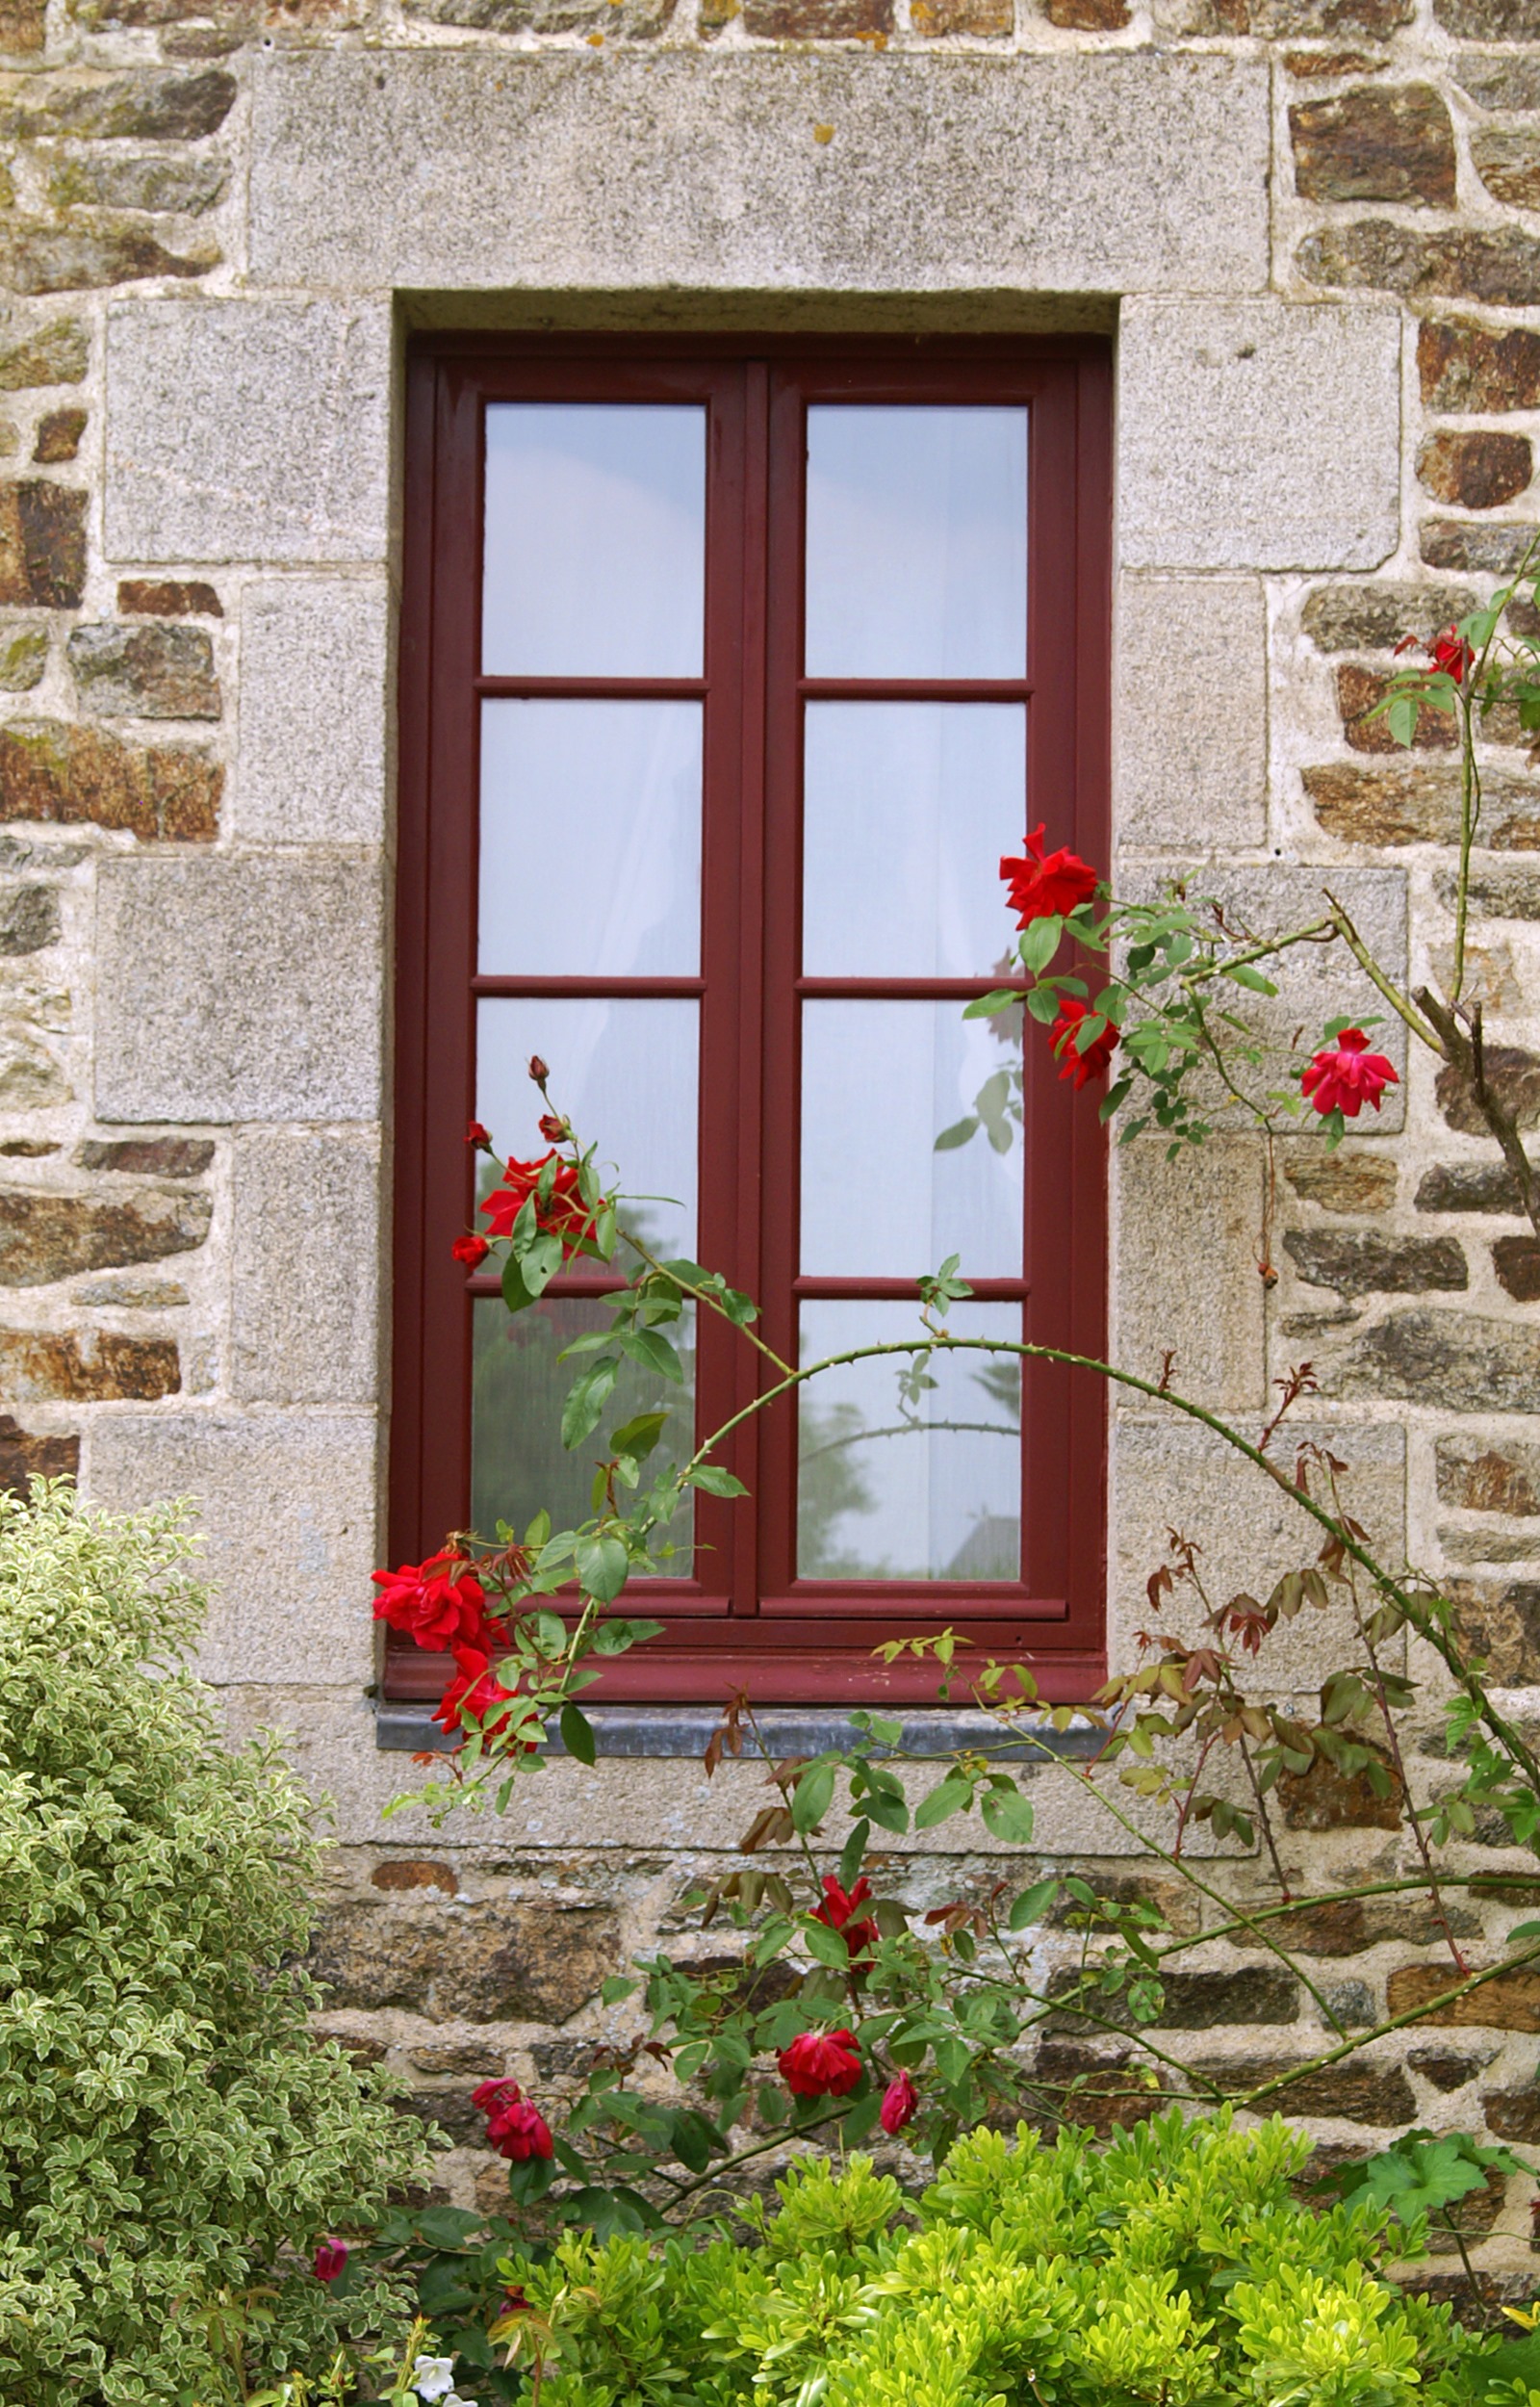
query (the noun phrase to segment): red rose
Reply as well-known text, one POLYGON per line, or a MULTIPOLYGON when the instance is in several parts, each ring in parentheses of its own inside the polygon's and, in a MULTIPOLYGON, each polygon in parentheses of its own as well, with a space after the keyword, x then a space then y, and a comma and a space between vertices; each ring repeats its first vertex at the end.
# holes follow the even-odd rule
POLYGON ((478 1234, 469 1233, 457 1237, 451 1247, 452 1255, 473 1272, 488 1255, 490 1249, 487 1239, 478 1234))
POLYGON ((484 1724, 483 1736, 496 1737, 508 1726, 508 1714, 487 1724, 486 1718, 498 1703, 513 1699, 517 1693, 502 1686, 492 1669, 489 1656, 479 1646, 457 1644, 452 1648, 458 1675, 449 1684, 431 1718, 449 1735, 462 1729, 462 1715, 469 1714, 484 1724))
POLYGON ((348 2260, 349 2251, 346 2243, 329 2239, 317 2246, 313 2261, 314 2271, 319 2280, 329 2285, 340 2276, 348 2260))
POLYGON ((468 1126, 466 1143, 474 1148, 491 1152, 493 1149, 489 1131, 477 1121, 472 1120, 468 1126))
POLYGON ((568 1140, 572 1134, 569 1123, 559 1115, 549 1112, 541 1116, 538 1123, 539 1133, 552 1146, 558 1145, 568 1140))
MULTIPOLYGON (((548 1203, 535 1203, 538 1227, 561 1237, 565 1250, 574 1250, 589 1230, 591 1216, 580 1196, 578 1169, 571 1163, 559 1163, 554 1173, 548 1203)), ((524 1204, 536 1192, 546 1165, 556 1158, 553 1152, 528 1164, 510 1158, 504 1168, 504 1183, 487 1196, 479 1209, 489 1222, 489 1234, 507 1238, 524 1204)))
POLYGON ((854 2035, 847 2028, 828 2033, 803 2032, 777 2056, 779 2068, 787 2087, 798 2097, 843 2096, 860 2080, 862 2069, 854 2035))
POLYGON ((1018 914, 1018 928, 1046 917, 1066 915, 1094 896, 1099 882, 1096 870, 1065 847, 1043 857, 1041 845, 1043 823, 1026 837, 1027 857, 1002 857, 999 875, 1008 882, 1008 906, 1018 914))
POLYGON ((870 1883, 862 1876, 848 1895, 834 1876, 825 1875, 823 1881, 825 1896, 823 1903, 814 1910, 812 1917, 843 1934, 851 1958, 868 1957, 879 1937, 878 1925, 870 1916, 852 1921, 857 1909, 871 1897, 870 1883))
POLYGON ((1456 684, 1462 684, 1467 671, 1474 663, 1476 656, 1472 646, 1459 634, 1457 627, 1452 623, 1436 636, 1428 648, 1435 668, 1449 674, 1456 684))
POLYGON ((491 1637, 483 1587, 468 1570, 455 1571, 460 1559, 446 1552, 416 1566, 402 1566, 397 1571, 380 1570, 371 1576, 382 1592, 375 1602, 373 1615, 398 1630, 409 1632, 420 1646, 441 1652, 462 1642, 481 1641, 491 1637))
POLYGON ((486 2116, 488 2143, 501 2156, 516 2162, 534 2158, 549 2160, 553 2156, 553 2138, 541 2113, 524 2097, 517 2083, 508 2080, 483 2082, 473 2093, 472 2103, 486 2116))
POLYGON ((1063 996, 1050 1036, 1051 1051, 1062 1060, 1061 1080, 1071 1080, 1078 1091, 1092 1078, 1104 1074, 1121 1033, 1109 1020, 1095 1038, 1083 1050, 1077 1049, 1073 1039, 1079 1023, 1091 1016, 1088 1005, 1073 996, 1063 996))
POLYGON ((1356 1118, 1366 1100, 1377 1110, 1381 1108, 1381 1098, 1386 1085, 1399 1082, 1399 1074, 1386 1056, 1367 1050, 1371 1039, 1362 1029, 1348 1028, 1342 1030, 1334 1047, 1324 1048, 1314 1055, 1301 1075, 1302 1091, 1322 1116, 1339 1108, 1347 1118, 1356 1118))
POLYGON ((902 2070, 890 2083, 886 2091, 880 2110, 879 2119, 882 2129, 889 2135, 895 2135, 909 2124, 918 2108, 918 2093, 908 2072, 902 2070))

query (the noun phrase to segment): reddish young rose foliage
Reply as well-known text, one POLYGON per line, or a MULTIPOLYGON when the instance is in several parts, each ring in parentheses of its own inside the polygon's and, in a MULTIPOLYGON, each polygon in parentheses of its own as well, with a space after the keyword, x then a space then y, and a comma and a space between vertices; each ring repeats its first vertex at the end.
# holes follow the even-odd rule
POLYGON ((1051 1050, 1062 1061, 1061 1080, 1071 1080, 1078 1091, 1091 1079, 1103 1074, 1119 1041, 1119 1031, 1109 1022, 1083 1051, 1077 1049, 1073 1039, 1079 1023, 1090 1016, 1089 1007, 1075 996, 1061 997, 1059 1013, 1050 1032, 1051 1050))
POLYGON ((1378 1111, 1386 1085, 1399 1082, 1399 1074, 1386 1056, 1367 1050, 1371 1039, 1362 1029, 1348 1028, 1342 1031, 1334 1047, 1323 1048, 1315 1054, 1301 1075, 1301 1089, 1319 1114, 1325 1115, 1339 1108, 1347 1118, 1356 1118, 1365 1100, 1378 1111))
POLYGON ((881 2127, 889 2136, 895 2135, 908 2125, 917 2110, 919 2100, 915 2085, 907 2071, 901 2071, 889 2084, 883 2099, 879 2116, 881 2127))
POLYGON ((316 2247, 313 2263, 316 2277, 323 2283, 329 2285, 340 2277, 348 2260, 349 2250, 346 2243, 329 2239, 316 2247))
MULTIPOLYGON (((482 1722, 500 1701, 512 1700, 517 1693, 502 1686, 492 1669, 489 1655, 478 1645, 456 1644, 453 1648, 457 1676, 449 1684, 431 1718, 448 1733, 457 1733, 463 1726, 462 1718, 466 1713, 482 1722)), ((492 1738, 504 1731, 511 1717, 504 1715, 485 1724, 484 1735, 492 1738)))
POLYGON ((828 2033, 803 2032, 777 2056, 779 2068, 787 2087, 798 2097, 843 2096, 857 2085, 862 2071, 854 2034, 846 2028, 828 2033))
POLYGON ((475 1270, 488 1255, 490 1249, 486 1238, 478 1234, 467 1233, 456 1238, 451 1248, 452 1256, 464 1264, 468 1270, 475 1270))
MULTIPOLYGON (((590 1229, 591 1216, 580 1197, 578 1167, 570 1163, 560 1163, 555 1171, 548 1203, 536 1203, 536 1219, 541 1229, 558 1235, 567 1250, 574 1250, 590 1229)), ((508 1238, 522 1207, 536 1191, 546 1165, 556 1158, 553 1152, 528 1164, 510 1158, 504 1167, 503 1184, 490 1193, 479 1207, 489 1224, 490 1235, 508 1238)))
POLYGON ((481 1643, 490 1637, 485 1592, 479 1581, 451 1554, 441 1554, 417 1566, 403 1566, 394 1572, 381 1569, 371 1576, 382 1592, 375 1602, 373 1614, 394 1628, 409 1633, 419 1646, 441 1652, 463 1643, 481 1643))
POLYGON ((553 2155, 553 2141, 547 2123, 536 2108, 523 2097, 519 2084, 511 2080, 483 2082, 473 2093, 472 2104, 486 2116, 488 2143, 500 2155, 514 2162, 535 2158, 550 2161, 553 2155))
POLYGON ((1096 870, 1064 846, 1044 857, 1041 842, 1045 825, 1041 823, 1026 837, 1026 857, 1002 857, 999 875, 1008 882, 1008 906, 1018 914, 1018 929, 1045 917, 1066 915, 1094 896, 1099 882, 1096 870))
POLYGON ((870 1883, 862 1876, 848 1895, 834 1875, 826 1875, 823 1879, 824 1902, 813 1911, 812 1918, 842 1934, 852 1959, 868 1958, 879 1938, 878 1925, 870 1916, 852 1919, 871 1895, 870 1883))

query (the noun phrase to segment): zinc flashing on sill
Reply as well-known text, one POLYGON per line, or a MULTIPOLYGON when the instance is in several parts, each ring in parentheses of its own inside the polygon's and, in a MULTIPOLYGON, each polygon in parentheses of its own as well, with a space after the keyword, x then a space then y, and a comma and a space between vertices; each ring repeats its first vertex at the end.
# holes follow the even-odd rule
MULTIPOLYGON (((1104 1743, 1104 1731, 1078 1721, 1064 1732, 1044 1731, 1037 1747, 1021 1741, 1003 1743, 999 1724, 978 1709, 938 1707, 892 1714, 903 1729, 899 1751, 917 1756, 946 1756, 974 1746, 1008 1760, 1027 1760, 1042 1747, 1063 1757, 1085 1758, 1094 1754, 1104 1743)), ((722 1715, 716 1707, 636 1704, 584 1707, 595 1732, 598 1756, 689 1760, 699 1762, 722 1715)), ((757 1717, 764 1740, 774 1756, 809 1755, 846 1747, 857 1734, 846 1715, 814 1707, 770 1707, 757 1717)), ((434 1724, 428 1704, 383 1700, 374 1707, 377 1748, 385 1751, 446 1752, 452 1742, 434 1724)), ((547 1750, 556 1756, 568 1752, 552 1728, 547 1750)))

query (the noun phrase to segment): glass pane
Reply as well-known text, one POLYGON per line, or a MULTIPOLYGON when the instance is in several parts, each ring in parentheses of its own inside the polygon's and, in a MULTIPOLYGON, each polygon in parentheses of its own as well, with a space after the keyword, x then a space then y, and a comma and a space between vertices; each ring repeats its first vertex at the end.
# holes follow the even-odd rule
POLYGON ((490 675, 699 676, 703 664, 706 411, 700 406, 500 403, 487 408, 483 668, 490 675))
POLYGON ((691 702, 492 700, 482 708, 478 967, 483 972, 591 976, 693 973, 699 969, 702 736, 701 706, 691 702))
MULTIPOLYGON (((927 1372, 937 1384, 912 1404, 905 1403, 900 1385, 911 1357, 878 1358, 830 1370, 800 1391, 797 1575, 812 1579, 1016 1581, 1020 1576, 1020 1382, 1017 1357, 935 1353, 927 1372)), ((901 1302, 805 1301, 800 1317, 802 1365, 855 1348, 905 1339, 917 1331, 917 1306, 901 1302)), ((1019 1306, 954 1306, 949 1325, 959 1336, 1020 1339, 1019 1306)))
POLYGON ((1002 911, 998 873, 1001 855, 1018 848, 1025 820, 1026 712, 1019 704, 809 703, 806 712, 804 834, 804 970, 808 975, 973 976, 997 969, 1009 945, 1010 922, 1002 911))
MULTIPOLYGON (((680 1351, 687 1376, 684 1388, 629 1362, 619 1377, 604 1416, 589 1441, 569 1453, 561 1446, 559 1430, 562 1404, 583 1359, 562 1364, 557 1356, 580 1334, 608 1326, 607 1308, 588 1300, 547 1297, 515 1317, 508 1314, 500 1298, 478 1297, 473 1307, 473 1431, 472 1522, 477 1534, 490 1540, 500 1517, 522 1535, 539 1510, 549 1510, 555 1529, 570 1528, 593 1514, 591 1489, 595 1465, 606 1456, 610 1433, 639 1412, 666 1410, 673 1415, 652 1462, 681 1462, 694 1441, 692 1328, 688 1319, 666 1333, 680 1351)), ((680 1578, 693 1575, 689 1554, 666 1552, 691 1545, 693 1517, 688 1498, 666 1530, 659 1532, 653 1547, 658 1570, 680 1578)))
POLYGON ((500 1154, 529 1159, 549 1150, 536 1126, 543 1105, 526 1071, 530 1055, 538 1053, 550 1067, 552 1103, 571 1120, 583 1144, 598 1144, 598 1162, 607 1181, 617 1167, 628 1204, 621 1221, 665 1256, 693 1253, 695 1244, 698 1081, 698 1006, 693 1000, 532 998, 482 998, 477 1007, 476 1117, 488 1127, 500 1154))
POLYGON ((808 676, 1021 678, 1026 664, 1027 411, 1023 408, 814 405, 808 412, 806 668, 808 676))
POLYGON ((1018 1118, 1021 1074, 1020 1016, 1014 1009, 987 1021, 965 1022, 956 1001, 823 1000, 804 1004, 801 1267, 809 1276, 918 1277, 957 1252, 966 1275, 1019 1277, 1023 1243, 1023 1145, 1018 1118), (976 1113, 981 1100, 988 1121, 966 1142, 937 1150, 937 1138, 976 1113))

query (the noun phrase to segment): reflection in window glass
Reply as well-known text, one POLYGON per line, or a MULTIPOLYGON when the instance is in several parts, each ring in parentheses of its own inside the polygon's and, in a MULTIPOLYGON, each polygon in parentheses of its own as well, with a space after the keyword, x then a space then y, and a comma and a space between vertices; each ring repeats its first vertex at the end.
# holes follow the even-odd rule
POLYGON ((1023 1235, 1023 1146, 1019 1116, 1021 1067, 1020 1013, 1014 1008, 988 1020, 964 1021, 957 1001, 809 999, 803 1007, 803 1083, 801 1269, 806 1275, 914 1278, 958 1253, 965 1275, 1016 1278, 1021 1273, 1023 1235), (966 1142, 937 1147, 937 1139, 980 1114, 987 1118, 966 1142))
MULTIPOLYGON (((830 1370, 800 1391, 797 1569, 801 1579, 1015 1582, 1020 1576, 1021 1518, 1020 1385, 1018 1358, 982 1353, 931 1355, 928 1374, 937 1384, 911 1403, 900 1386, 910 1357, 882 1357, 830 1370)), ((859 1346, 904 1340, 918 1330, 916 1304, 880 1301, 804 1301, 800 1312, 800 1361, 805 1364, 859 1346)), ((1020 1339, 1021 1307, 1014 1305, 954 1307, 949 1326, 960 1336, 1020 1339)))
POLYGON ((583 1146, 597 1144, 600 1172, 607 1183, 619 1167, 628 1198, 621 1222, 664 1255, 694 1255, 698 1090, 698 1005, 692 999, 482 998, 477 1007, 476 1117, 488 1127, 500 1155, 530 1159, 550 1150, 535 1125, 544 1106, 526 1070, 530 1056, 537 1054, 549 1065, 551 1100, 572 1123, 583 1146))
POLYGON ((998 859, 1018 848, 1026 819, 1026 713, 1023 705, 827 702, 807 706, 805 745, 803 969, 808 975, 889 976, 978 976, 990 974, 1010 946, 1010 920, 1001 909, 998 859))
MULTIPOLYGON (((683 1387, 628 1361, 619 1378, 604 1415, 589 1441, 569 1452, 562 1447, 559 1435, 562 1405, 582 1360, 560 1362, 560 1352, 581 1334, 609 1326, 609 1309, 591 1300, 547 1297, 511 1318, 498 1297, 477 1298, 474 1306, 472 1527, 489 1540, 501 1518, 521 1537, 540 1509, 551 1512, 553 1529, 570 1528, 593 1516, 592 1485, 596 1464, 605 1458, 611 1432, 638 1413, 667 1410, 672 1417, 652 1462, 660 1465, 684 1461, 693 1445, 693 1348, 690 1317, 664 1332, 680 1352, 687 1378, 683 1387)), ((654 1556, 658 1572, 674 1577, 691 1577, 692 1506, 688 1497, 674 1519, 654 1540, 654 1556)))
POLYGON ((487 408, 483 666, 487 674, 532 676, 700 676, 703 667, 706 412, 696 405, 496 403, 487 408))
POLYGON ((695 702, 523 700, 486 701, 482 710, 478 962, 482 972, 590 976, 694 973, 700 965, 701 709, 695 702))
POLYGON ((1021 678, 1026 668, 1027 414, 1023 408, 815 405, 808 411, 806 672, 814 677, 924 678, 1021 678))

